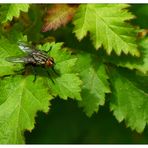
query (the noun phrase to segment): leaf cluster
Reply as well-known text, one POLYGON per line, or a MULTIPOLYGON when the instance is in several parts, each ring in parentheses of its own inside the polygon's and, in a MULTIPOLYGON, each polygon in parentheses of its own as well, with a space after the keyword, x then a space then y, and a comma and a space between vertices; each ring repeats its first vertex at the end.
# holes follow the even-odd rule
POLYGON ((124 120, 127 126, 138 132, 142 132, 148 122, 148 100, 148 38, 146 32, 140 39, 136 33, 141 31, 129 22, 136 17, 129 11, 129 5, 125 4, 100 4, 60 5, 11 4, 0 5, 0 83, 0 143, 25 143, 23 133, 26 129, 30 131, 34 128, 35 118, 37 111, 49 112, 51 105, 50 101, 58 97, 64 100, 73 99, 78 102, 78 106, 82 108, 87 116, 91 117, 93 113, 99 112, 99 107, 105 105, 106 100, 109 101, 109 107, 118 121, 120 122, 124 120), (27 65, 20 63, 11 63, 6 60, 7 57, 22 57, 26 55, 19 49, 17 42, 21 40, 33 45, 36 49, 47 53, 48 56, 53 58, 55 62, 54 71, 50 68, 38 67, 33 67, 37 73, 37 79, 34 83, 34 74, 31 65, 27 65))

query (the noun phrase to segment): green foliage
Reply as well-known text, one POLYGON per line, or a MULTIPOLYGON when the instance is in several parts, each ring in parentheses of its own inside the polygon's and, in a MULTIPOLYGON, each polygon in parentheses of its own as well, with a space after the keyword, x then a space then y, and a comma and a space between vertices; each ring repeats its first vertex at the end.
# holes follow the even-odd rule
POLYGON ((147 76, 143 76, 145 81, 146 82, 143 82, 145 86, 141 85, 140 86, 136 83, 139 83, 138 80, 142 80, 143 78, 139 77, 138 75, 134 75, 134 73, 130 73, 129 71, 123 71, 123 70, 119 72, 117 70, 111 69, 113 70, 110 70, 111 82, 113 91, 111 101, 111 110, 113 110, 114 114, 120 123, 123 119, 125 119, 127 126, 131 127, 132 130, 136 129, 138 132, 142 132, 146 125, 148 117, 147 118, 148 112, 148 101, 147 103, 148 95, 148 91, 144 89, 147 88, 148 88, 148 78, 147 76))
POLYGON ((51 100, 52 96, 48 94, 47 88, 44 87, 45 80, 44 82, 43 78, 38 78, 38 79, 35 84, 32 82, 33 76, 24 77, 19 75, 15 77, 7 77, 0 81, 0 93, 1 91, 0 100, 0 143, 13 143, 15 144, 20 143, 24 143, 24 138, 22 132, 26 129, 31 131, 34 126, 34 119, 35 113, 39 110, 43 110, 41 111, 47 112, 49 108, 49 100, 51 100))
MULTIPOLYGON (((133 10, 135 14, 140 15, 133 7, 129 8, 129 5, 123 4, 82 4, 78 7, 77 5, 66 5, 65 13, 59 18, 59 9, 65 9, 65 5, 54 5, 50 7, 47 5, 10 4, 0 5, 0 83, 0 143, 6 144, 15 143, 25 143, 23 132, 26 130, 32 131, 35 125, 35 118, 38 111, 49 112, 49 107, 56 111, 56 108, 52 108, 50 100, 57 98, 63 99, 66 103, 70 99, 81 107, 87 116, 84 118, 90 117, 95 113, 100 112, 101 105, 110 108, 118 122, 125 121, 126 126, 141 133, 148 123, 147 119, 148 81, 148 48, 147 27, 140 38, 137 34, 141 29, 130 24, 131 19, 136 17, 128 10, 133 10), (47 53, 47 56, 52 57, 55 63, 54 67, 38 66, 25 65, 24 63, 12 63, 5 60, 10 57, 22 57, 28 55, 19 49, 17 42, 22 41, 27 42, 37 49, 47 53), (46 30, 56 28, 56 31, 41 32, 44 23, 43 19, 49 12, 54 14, 54 23, 48 19, 48 23, 53 25, 46 30), (35 70, 38 78, 34 81, 34 72, 35 70), (66 14, 66 20, 60 19, 66 14), (58 18, 59 25, 54 26, 58 18), (25 12, 20 15, 21 11, 25 12), (98 50, 94 50, 93 46, 98 50), (74 17, 72 21, 73 14, 74 17), (73 32, 76 36, 75 38, 73 32)), ((134 24, 139 24, 140 18, 133 20, 134 24)), ((66 119, 60 114, 60 120, 66 119)), ((58 133, 63 133, 62 129, 58 133)), ((98 124, 99 120, 97 120, 96 125, 98 124)), ((55 120, 51 122, 55 124, 55 120)), ((69 105, 69 110, 72 108, 69 105)), ((93 132, 97 131, 94 128, 93 132)), ((59 120, 57 119, 59 125, 59 120)))
POLYGON ((20 11, 27 12, 29 7, 29 5, 27 4, 4 4, 6 5, 1 5, 0 10, 1 14, 0 12, 0 22, 3 23, 8 22, 6 21, 10 21, 14 18, 12 17, 19 17, 20 13, 20 11))
POLYGON ((91 116, 93 113, 98 111, 99 104, 100 105, 104 105, 105 101, 105 93, 109 93, 110 92, 109 85, 107 81, 108 77, 105 70, 105 66, 102 61, 98 59, 98 57, 93 56, 92 58, 91 54, 87 54, 82 52, 83 53, 78 54, 78 60, 76 66, 77 71, 81 72, 80 73, 80 76, 83 82, 82 93, 82 101, 79 102, 80 106, 84 108, 84 110, 88 116, 91 116), (87 62, 86 60, 87 58, 87 62))
POLYGON ((26 20, 22 19, 23 23, 23 24, 25 27, 26 28, 22 31, 27 35, 29 41, 37 41, 41 39, 42 38, 41 29, 43 21, 42 18, 43 16, 41 7, 37 5, 31 5, 31 7, 30 7, 27 15, 24 15, 25 19, 26 20))
POLYGON ((85 37, 88 31, 90 32, 91 41, 92 40, 95 47, 97 49, 103 45, 104 49, 106 50, 109 55, 113 49, 119 56, 123 51, 126 54, 130 53, 132 55, 139 56, 139 52, 135 41, 134 28, 124 22, 130 19, 134 18, 134 16, 126 10, 124 9, 128 7, 128 5, 120 4, 114 5, 116 4, 102 4, 98 5, 88 4, 86 5, 80 5, 80 6, 75 16, 74 20, 74 24, 75 26, 74 31, 78 39, 80 40, 85 37))
POLYGON ((144 39, 140 41, 139 46, 141 53, 141 57, 137 58, 130 56, 131 55, 125 56, 124 55, 121 57, 117 57, 117 55, 115 59, 115 56, 108 56, 107 59, 108 60, 112 63, 116 64, 118 66, 126 67, 130 69, 136 69, 141 72, 145 74, 148 72, 148 39, 146 36, 144 39))
POLYGON ((0 46, 1 44, 0 49, 0 76, 3 76, 16 73, 13 71, 21 69, 23 67, 19 64, 17 64, 11 63, 7 61, 6 60, 7 57, 15 56, 21 53, 19 49, 16 45, 17 44, 13 44, 8 41, 10 40, 5 39, 7 38, 1 37, 0 40, 0 46))

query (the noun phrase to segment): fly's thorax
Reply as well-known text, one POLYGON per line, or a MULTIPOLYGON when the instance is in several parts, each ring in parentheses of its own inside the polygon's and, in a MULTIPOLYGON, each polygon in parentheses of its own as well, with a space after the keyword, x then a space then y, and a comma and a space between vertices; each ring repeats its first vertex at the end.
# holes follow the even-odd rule
POLYGON ((42 52, 34 51, 36 52, 32 52, 31 56, 33 57, 36 62, 36 65, 45 65, 46 61, 48 60, 48 56, 41 53, 42 52))

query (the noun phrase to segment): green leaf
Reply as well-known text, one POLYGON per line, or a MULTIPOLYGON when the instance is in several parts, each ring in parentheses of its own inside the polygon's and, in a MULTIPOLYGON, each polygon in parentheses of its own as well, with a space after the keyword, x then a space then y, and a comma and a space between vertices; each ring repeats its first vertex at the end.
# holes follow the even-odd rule
POLYGON ((110 92, 109 85, 107 81, 108 77, 105 70, 105 66, 102 61, 97 57, 89 55, 91 54, 82 53, 80 54, 78 54, 78 60, 76 66, 75 66, 78 72, 79 70, 80 74, 80 77, 83 82, 82 91, 81 96, 82 94, 82 101, 79 102, 80 106, 84 108, 85 113, 89 116, 91 116, 93 113, 98 111, 99 107, 99 105, 104 105, 105 101, 105 93, 109 93, 110 92))
POLYGON ((36 112, 40 110, 41 111, 48 112, 50 103, 48 102, 53 98, 49 95, 47 87, 45 87, 45 82, 43 78, 38 78, 34 84, 32 81, 34 76, 29 76, 25 77, 21 76, 17 76, 15 77, 8 77, 0 81, 0 90, 1 94, 0 97, 0 143, 7 144, 11 144, 24 143, 24 141, 23 134, 24 130, 30 130, 30 131, 34 128, 35 118, 36 112))
POLYGON ((118 121, 120 122, 124 120, 125 120, 126 123, 128 127, 129 127, 133 130, 135 130, 140 133, 141 132, 143 131, 146 125, 147 122, 148 124, 148 89, 147 91, 148 85, 148 77, 146 76, 140 76, 136 75, 132 72, 125 70, 124 71, 122 70, 118 71, 114 69, 110 69, 109 73, 112 87, 112 95, 110 105, 110 107, 118 121), (140 84, 141 82, 141 86, 140 84))
POLYGON ((16 43, 15 44, 10 42, 5 38, 1 36, 0 41, 0 76, 8 75, 13 74, 14 74, 14 71, 18 71, 23 68, 22 65, 17 63, 18 64, 8 62, 6 59, 7 57, 16 56, 22 53, 19 49, 16 43))
POLYGON ((27 12, 29 7, 29 4, 3 4, 5 5, 1 5, 0 10, 0 22, 3 23, 8 22, 6 21, 10 21, 14 18, 12 17, 19 17, 20 13, 20 11, 27 12))
POLYGON ((61 76, 54 79, 55 83, 54 86, 51 82, 49 85, 50 88, 53 93, 56 94, 61 98, 65 100, 67 100, 68 97, 72 99, 82 100, 81 99, 80 90, 81 92, 81 90, 80 86, 82 82, 81 81, 77 75, 75 74, 65 74, 61 75, 61 76))
POLYGON ((126 54, 130 53, 130 54, 134 56, 138 56, 140 55, 138 50, 137 47, 135 39, 135 33, 134 28, 132 28, 128 23, 124 22, 131 19, 135 17, 125 9, 126 7, 127 9, 128 5, 122 4, 89 4, 85 5, 80 5, 80 6, 75 15, 73 23, 75 24, 74 32, 79 40, 81 40, 86 36, 88 31, 89 31, 90 35, 90 37, 96 49, 100 48, 103 45, 104 48, 109 55, 113 50, 118 55, 122 54, 120 53, 122 52, 126 54))
POLYGON ((57 43, 51 42, 53 43, 47 43, 42 46, 39 46, 39 48, 45 51, 48 51, 51 47, 51 51, 49 53, 50 56, 54 58, 55 64, 54 68, 56 72, 57 73, 53 72, 50 68, 51 79, 53 79, 54 83, 49 79, 48 78, 49 86, 53 94, 56 95, 60 96, 60 98, 65 99, 66 99, 69 97, 73 99, 81 100, 81 94, 80 96, 81 88, 82 87, 80 87, 82 83, 78 76, 78 74, 73 71, 74 67, 77 60, 77 58, 72 56, 71 55, 67 48, 62 48, 63 43, 57 43))
POLYGON ((115 56, 116 55, 108 56, 107 59, 108 61, 115 64, 115 65, 123 67, 126 67, 132 70, 135 69, 136 69, 141 72, 145 74, 148 72, 148 38, 146 38, 142 40, 139 44, 140 49, 141 53, 141 57, 138 58, 134 57, 129 56, 131 55, 125 56, 123 55, 119 57, 115 56))

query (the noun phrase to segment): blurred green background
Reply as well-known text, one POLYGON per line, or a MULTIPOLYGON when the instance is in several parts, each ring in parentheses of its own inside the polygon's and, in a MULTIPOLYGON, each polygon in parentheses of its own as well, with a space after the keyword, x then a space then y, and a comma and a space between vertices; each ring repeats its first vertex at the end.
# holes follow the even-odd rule
POLYGON ((36 126, 32 133, 28 132, 25 133, 26 137, 26 142, 30 144, 32 143, 35 144, 83 144, 87 143, 92 144, 104 144, 108 143, 112 144, 119 143, 119 144, 124 143, 128 144, 131 143, 148 143, 148 128, 145 129, 144 133, 140 134, 133 132, 128 128, 126 127, 124 122, 122 123, 118 123, 117 121, 109 110, 107 104, 106 107, 100 107, 99 113, 95 114, 90 118, 89 118, 83 113, 82 109, 78 108, 77 103, 71 100, 67 101, 65 101, 58 99, 56 99, 52 101, 52 107, 49 113, 50 114, 38 113, 36 120, 36 126))
MULTIPOLYGON (((67 101, 64 101, 57 98, 57 99, 50 101, 52 102, 50 113, 46 114, 38 112, 36 119, 35 129, 31 132, 25 131, 26 143, 31 144, 87 144, 85 143, 94 144, 123 144, 121 143, 128 144, 148 144, 148 127, 146 127, 143 133, 139 134, 129 128, 127 128, 124 122, 118 123, 112 113, 109 109, 108 101, 106 101, 106 105, 100 108, 98 113, 93 115, 90 119, 87 117, 81 108, 79 108, 76 102, 71 100, 67 101)), ((129 8, 131 12, 138 17, 132 21, 133 25, 139 26, 143 29, 148 29, 148 4, 131 4, 133 5, 129 8)), ((62 41, 67 42, 66 45, 69 46, 74 47, 74 41, 69 41, 69 36, 68 31, 64 32, 67 34, 62 35, 63 31, 58 30, 51 35, 56 36, 57 41, 62 41)))

